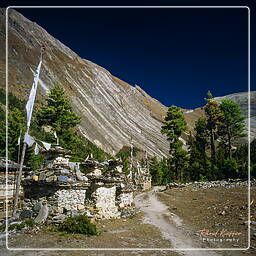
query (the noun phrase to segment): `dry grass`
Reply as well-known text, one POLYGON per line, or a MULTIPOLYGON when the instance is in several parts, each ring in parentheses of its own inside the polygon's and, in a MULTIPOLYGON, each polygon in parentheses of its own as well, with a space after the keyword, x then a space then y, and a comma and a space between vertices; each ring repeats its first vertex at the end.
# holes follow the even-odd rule
MULTIPOLYGON (((221 188, 205 189, 194 189, 190 187, 185 188, 172 188, 163 193, 158 193, 158 198, 168 206, 169 206, 169 211, 179 216, 183 221, 183 228, 195 231, 190 234, 193 235, 197 235, 200 240, 201 238, 196 234, 200 230, 206 229, 212 232, 221 231, 223 230, 241 233, 242 234, 236 237, 240 240, 234 243, 226 242, 205 243, 210 247, 223 247, 230 248, 247 247, 248 230, 246 222, 248 218, 247 198, 248 192, 247 187, 243 187, 227 189, 221 188)), ((252 241, 251 239, 252 246, 256 247, 255 236, 256 229, 255 225, 251 225, 252 241)), ((256 221, 256 206, 254 202, 251 206, 251 220, 256 221)), ((255 198, 256 193, 256 189, 255 187, 251 189, 251 199, 255 198)))

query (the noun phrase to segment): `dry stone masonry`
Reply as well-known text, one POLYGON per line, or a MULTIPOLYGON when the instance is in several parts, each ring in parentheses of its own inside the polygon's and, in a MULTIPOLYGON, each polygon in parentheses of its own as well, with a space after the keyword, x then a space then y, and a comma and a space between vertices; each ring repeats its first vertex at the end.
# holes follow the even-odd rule
POLYGON ((73 216, 81 214, 86 214, 89 218, 102 219, 119 218, 134 213, 133 193, 137 187, 132 183, 122 171, 122 163, 117 160, 110 160, 100 163, 91 157, 80 163, 69 162, 71 152, 57 146, 44 152, 47 160, 45 166, 41 169, 29 173, 22 182, 25 196, 22 214, 26 213, 24 218, 29 215, 35 217, 36 222, 41 223, 45 221, 55 223, 59 223, 69 216, 73 216))

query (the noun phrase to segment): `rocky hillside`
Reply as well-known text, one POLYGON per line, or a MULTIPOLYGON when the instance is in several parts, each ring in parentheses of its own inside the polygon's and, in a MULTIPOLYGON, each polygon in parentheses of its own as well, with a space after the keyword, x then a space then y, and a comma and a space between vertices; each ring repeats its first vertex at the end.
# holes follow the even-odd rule
MULTIPOLYGON (((131 138, 135 146, 147 151, 150 155, 165 156, 168 152, 168 143, 165 137, 160 133, 161 125, 161 120, 165 114, 166 107, 156 100, 152 98, 138 86, 132 86, 112 75, 105 69, 87 60, 81 58, 74 52, 59 41, 47 33, 43 28, 27 19, 16 11, 10 9, 9 16, 9 90, 17 96, 26 99, 33 81, 33 73, 39 61, 40 51, 40 46, 43 45, 46 47, 39 84, 38 99, 43 99, 50 87, 56 84, 63 86, 70 97, 75 111, 82 117, 82 121, 79 127, 80 132, 88 139, 107 152, 112 154, 117 152, 125 145, 129 145, 131 138)), ((1 87, 5 87, 5 50, 2 46, 0 49, 0 81, 1 87)), ((1 8, 0 15, 0 41, 4 46, 5 40, 5 10, 1 8)))
MULTIPOLYGON (((79 129, 82 135, 110 154, 116 154, 121 148, 130 144, 131 139, 136 147, 147 151, 149 155, 164 156, 168 154, 169 143, 166 141, 166 137, 160 133, 162 122, 167 108, 158 101, 150 96, 138 86, 132 86, 116 77, 105 69, 87 60, 83 59, 66 46, 49 34, 41 27, 34 22, 32 22, 14 10, 9 10, 9 45, 8 55, 9 57, 9 90, 20 98, 27 100, 33 79, 33 73, 39 63, 40 49, 41 45, 45 46, 46 50, 41 71, 37 98, 43 100, 49 89, 56 84, 63 86, 70 97, 75 111, 80 115, 82 119, 79 129)), ((193 128, 195 122, 199 116, 203 115, 203 110, 200 108, 193 110, 183 110, 190 129, 193 128)), ((4 47, 0 47, 0 86, 5 88, 5 51, 4 47)), ((1 45, 5 45, 5 10, 0 8, 0 41, 1 45)), ((225 97, 231 97, 239 103, 246 112, 246 94, 236 94, 236 98, 231 95, 225 97)), ((252 114, 254 119, 251 125, 255 124, 255 108, 253 108, 252 114)), ((252 97, 255 105, 255 91, 252 97)), ((255 137, 255 129, 253 133, 255 137)))

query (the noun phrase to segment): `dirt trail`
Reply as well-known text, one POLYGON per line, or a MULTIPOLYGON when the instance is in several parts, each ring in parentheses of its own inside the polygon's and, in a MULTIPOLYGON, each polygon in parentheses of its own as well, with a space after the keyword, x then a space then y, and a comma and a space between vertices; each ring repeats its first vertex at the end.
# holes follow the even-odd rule
MULTIPOLYGON (((170 241, 170 248, 201 248, 201 245, 195 241, 193 241, 190 235, 185 233, 183 229, 181 229, 182 221, 177 215, 173 214, 168 211, 168 207, 157 199, 156 194, 160 188, 156 187, 151 191, 142 193, 135 197, 135 204, 145 215, 144 222, 155 226, 159 228, 164 238, 170 241)), ((190 256, 219 256, 220 254, 213 251, 193 250, 187 250, 183 251, 178 251, 181 255, 190 256)))

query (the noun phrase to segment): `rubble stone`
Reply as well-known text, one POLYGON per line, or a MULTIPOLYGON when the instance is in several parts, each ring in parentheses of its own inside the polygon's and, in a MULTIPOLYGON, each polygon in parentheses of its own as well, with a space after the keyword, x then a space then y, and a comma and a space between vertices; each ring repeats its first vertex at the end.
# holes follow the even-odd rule
POLYGON ((36 218, 35 217, 35 222, 38 223, 44 223, 46 220, 48 216, 48 207, 47 205, 43 205, 43 206, 40 210, 36 218))
POLYGON ((32 218, 31 217, 33 216, 33 212, 30 210, 23 210, 20 215, 20 219, 32 218))
POLYGON ((87 158, 83 163, 69 163, 69 156, 70 152, 56 146, 55 151, 53 148, 46 152, 48 158, 45 166, 41 169, 29 173, 22 182, 25 197, 24 208, 36 211, 35 208, 39 211, 36 221, 40 223, 45 221, 47 217, 49 222, 58 223, 64 220, 64 216, 74 216, 78 214, 86 214, 89 218, 100 219, 120 218, 120 216, 128 216, 134 212, 133 196, 134 188, 133 184, 122 171, 122 163, 117 160, 110 159, 104 163, 100 163, 91 158, 87 158), (39 177, 39 179, 30 178, 35 176, 39 177), (48 206, 42 205, 46 203, 48 206), (62 216, 59 218, 56 216, 62 216))
POLYGON ((32 209, 34 210, 32 211, 39 212, 42 207, 43 206, 41 201, 38 202, 34 205, 32 209))

